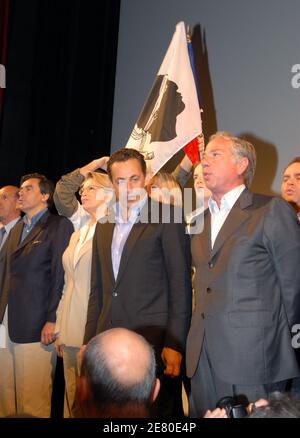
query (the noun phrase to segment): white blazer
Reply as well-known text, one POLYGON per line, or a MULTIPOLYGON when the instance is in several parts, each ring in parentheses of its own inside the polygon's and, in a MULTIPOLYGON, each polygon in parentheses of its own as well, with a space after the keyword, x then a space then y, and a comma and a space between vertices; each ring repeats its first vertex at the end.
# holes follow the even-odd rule
POLYGON ((75 231, 72 235, 68 246, 63 255, 63 265, 65 272, 63 293, 57 311, 57 318, 55 332, 59 334, 61 343, 67 346, 78 347, 82 346, 85 328, 90 290, 91 269, 92 249, 92 244, 95 227, 94 226, 92 232, 89 237, 82 245, 78 253, 76 249, 80 239, 81 230, 75 231))

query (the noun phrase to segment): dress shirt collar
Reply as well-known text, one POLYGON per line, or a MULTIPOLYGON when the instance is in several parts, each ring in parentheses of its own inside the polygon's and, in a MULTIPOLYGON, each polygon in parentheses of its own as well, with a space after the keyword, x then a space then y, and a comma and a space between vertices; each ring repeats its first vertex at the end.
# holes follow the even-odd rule
POLYGON ((145 196, 143 198, 136 203, 130 208, 128 220, 127 221, 123 218, 120 204, 118 201, 117 203, 113 205, 113 208, 115 213, 115 217, 116 223, 120 224, 121 223, 131 223, 131 224, 135 223, 137 218, 145 204, 148 198, 149 197, 145 196))
POLYGON ((23 218, 24 224, 31 228, 36 224, 41 217, 45 214, 48 209, 47 207, 38 212, 38 213, 33 216, 32 217, 30 222, 26 214, 23 218))
POLYGON ((222 197, 221 201, 220 208, 218 206, 216 201, 211 197, 208 201, 208 205, 211 215, 216 214, 220 211, 224 210, 226 211, 230 211, 237 200, 246 187, 244 184, 243 184, 236 187, 228 192, 222 197))

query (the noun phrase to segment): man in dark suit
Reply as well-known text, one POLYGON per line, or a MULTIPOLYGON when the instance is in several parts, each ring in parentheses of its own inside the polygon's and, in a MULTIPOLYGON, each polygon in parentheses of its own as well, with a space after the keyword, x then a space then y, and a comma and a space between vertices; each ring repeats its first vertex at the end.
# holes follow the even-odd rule
MULTIPOLYGON (((18 205, 18 187, 12 186, 5 186, 0 189, 0 222, 1 226, 0 231, 0 290, 1 290, 4 275, 3 274, 5 263, 4 265, 6 250, 6 241, 10 231, 20 219, 20 209, 18 205)), ((1 306, 1 301, 0 304, 0 322, 1 324, 4 316, 5 308, 1 306)))
MULTIPOLYGON (((300 220, 300 155, 291 160, 287 166, 285 167, 282 175, 281 188, 281 194, 282 198, 286 200, 294 209, 297 215, 299 222, 300 220)), ((292 380, 289 390, 299 396, 300 392, 300 377, 296 377, 296 378, 292 380)), ((300 348, 299 344, 296 352, 298 364, 300 364, 300 348)))
POLYGON ((160 411, 160 415, 167 415, 172 413, 173 386, 179 373, 191 314, 191 296, 189 242, 180 211, 178 223, 173 218, 178 213, 172 206, 162 205, 149 199, 144 188, 146 171, 146 165, 143 157, 137 150, 124 148, 114 153, 108 162, 107 170, 115 189, 118 200, 111 216, 101 223, 97 223, 94 237, 92 267, 91 288, 85 337, 85 344, 96 334, 114 327, 124 327, 135 331, 144 336, 155 349, 158 362, 158 374, 161 379, 162 387, 158 400, 165 398, 165 402, 160 411), (169 209, 169 216, 164 221, 163 208, 169 209))
POLYGON ((20 210, 18 206, 18 187, 12 186, 5 186, 0 189, 0 221, 2 226, 0 229, 0 367, 1 371, 0 376, 0 394, 6 394, 6 397, 0 397, 0 417, 8 416, 15 413, 15 403, 14 392, 9 392, 7 385, 8 376, 6 375, 6 371, 10 368, 11 355, 7 348, 2 348, 2 342, 5 338, 7 334, 7 305, 6 300, 2 299, 1 291, 4 283, 4 274, 6 263, 6 257, 7 253, 6 249, 7 245, 7 238, 11 230, 20 219, 20 210))
POLYGON ((212 194, 204 219, 204 231, 192 238, 192 257, 196 272, 195 282, 196 306, 187 342, 187 373, 191 380, 190 416, 201 416, 206 409, 214 407, 218 399, 225 396, 245 396, 251 401, 266 397, 276 389, 283 390, 287 379, 300 375, 291 341, 291 330, 293 325, 300 322, 300 228, 292 208, 281 199, 251 193, 248 189, 254 176, 256 161, 255 150, 251 144, 227 133, 219 133, 212 137, 206 149, 202 163, 205 182, 212 194))
MULTIPOLYGON (((63 271, 61 259, 64 250, 69 241, 73 226, 68 219, 51 214, 47 207, 51 205, 54 188, 53 184, 45 176, 38 174, 32 174, 22 177, 19 193, 20 208, 25 214, 24 218, 11 231, 7 241, 7 265, 5 275, 5 283, 1 293, 1 303, 7 304, 8 314, 8 335, 6 339, 6 348, 11 354, 10 376, 6 382, 6 389, 14 394, 16 402, 16 414, 28 414, 38 417, 50 417, 52 378, 55 369, 56 359, 54 345, 55 335, 54 331, 57 307, 59 302, 63 285, 63 271)), ((6 391, 0 397, 6 397, 6 391)))
POLYGON ((295 210, 297 214, 299 221, 300 219, 300 156, 293 159, 286 167, 283 172, 282 178, 281 189, 281 195, 283 199, 290 203, 295 210))

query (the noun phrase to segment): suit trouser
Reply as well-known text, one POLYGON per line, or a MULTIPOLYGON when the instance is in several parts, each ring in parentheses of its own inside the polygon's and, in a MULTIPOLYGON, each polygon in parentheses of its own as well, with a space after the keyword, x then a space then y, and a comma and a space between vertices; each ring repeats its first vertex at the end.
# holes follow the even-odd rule
MULTIPOLYGON (((219 399, 226 396, 237 396, 242 400, 248 399, 249 402, 254 402, 261 398, 268 398, 271 393, 275 391, 285 391, 287 381, 256 385, 236 385, 222 381, 216 375, 209 359, 205 337, 204 337, 202 349, 198 364, 197 370, 191 380, 191 393, 189 399, 189 416, 195 418, 203 416, 208 409, 214 409, 219 399)), ((228 360, 228 366, 230 366, 230 357, 228 360)))
MULTIPOLYGON (((290 390, 293 395, 298 398, 300 398, 300 376, 294 378, 289 382, 290 384, 290 390)), ((295 350, 299 368, 300 368, 300 348, 298 348, 295 350)))
POLYGON ((80 349, 76 347, 68 347, 64 345, 62 346, 63 356, 63 360, 64 374, 65 384, 64 407, 64 418, 72 418, 77 416, 78 412, 76 407, 74 403, 75 402, 76 388, 76 382, 78 373, 77 360, 77 354, 79 353, 80 349))
POLYGON ((14 410, 16 415, 27 414, 37 417, 46 418, 50 417, 51 409, 52 384, 56 363, 56 355, 54 345, 45 346, 38 342, 21 344, 12 342, 7 333, 7 350, 4 354, 6 363, 5 370, 5 376, 2 375, 2 362, 0 365, 1 370, 0 385, 0 405, 5 409, 14 410), (5 392, 1 391, 4 386, 5 392))
POLYGON ((5 327, 6 337, 7 345, 6 343, 6 348, 0 348, 0 417, 4 417, 16 414, 16 404, 15 387, 14 368, 13 351, 12 353, 11 343, 8 336, 7 323, 7 308, 3 320, 3 326, 5 327))

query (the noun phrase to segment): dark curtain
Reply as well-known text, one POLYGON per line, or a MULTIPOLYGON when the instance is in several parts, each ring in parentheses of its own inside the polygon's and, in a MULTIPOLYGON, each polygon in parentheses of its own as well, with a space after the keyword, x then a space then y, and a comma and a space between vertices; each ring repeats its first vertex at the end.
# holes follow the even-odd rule
POLYGON ((61 175, 89 162, 96 157, 109 154, 111 133, 117 47, 120 0, 10 0, 6 72, 6 86, 0 137, 0 186, 6 184, 18 184, 21 175, 37 171, 45 174, 55 182, 61 175))
MULTIPOLYGON (((0 64, 3 66, 7 65, 6 64, 6 52, 7 44, 8 24, 8 18, 9 6, 10 0, 0 0, 0 64)), ((0 119, 1 121, 2 108, 3 104, 4 92, 4 88, 1 88, 1 83, 0 86, 0 119)))

